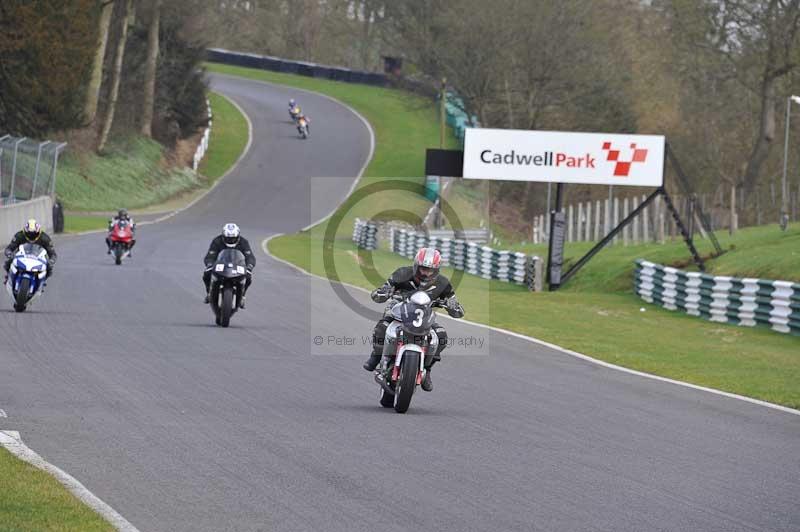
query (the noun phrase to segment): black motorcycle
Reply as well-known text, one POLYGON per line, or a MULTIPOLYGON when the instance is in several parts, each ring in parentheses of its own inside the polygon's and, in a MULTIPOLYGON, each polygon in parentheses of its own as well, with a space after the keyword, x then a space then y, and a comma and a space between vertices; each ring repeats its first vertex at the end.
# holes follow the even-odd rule
POLYGON ((231 316, 236 312, 243 297, 247 271, 245 255, 237 249, 224 249, 218 255, 212 271, 212 278, 209 295, 210 304, 216 318, 216 324, 223 327, 229 326, 231 316))
POLYGON ((382 361, 375 373, 375 380, 381 387, 380 404, 387 408, 394 408, 397 413, 405 413, 408 409, 417 386, 421 384, 426 372, 425 366, 438 347, 438 336, 432 329, 435 322, 433 306, 441 306, 441 302, 433 302, 425 291, 416 291, 406 298, 397 295, 393 296, 394 304, 390 311, 393 321, 388 325, 384 344, 382 361))

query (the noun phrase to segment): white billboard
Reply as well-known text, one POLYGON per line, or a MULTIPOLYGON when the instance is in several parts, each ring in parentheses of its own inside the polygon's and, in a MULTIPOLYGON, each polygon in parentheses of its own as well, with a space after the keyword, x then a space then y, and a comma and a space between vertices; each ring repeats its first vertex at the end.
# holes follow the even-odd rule
POLYGON ((513 130, 468 128, 465 133, 463 177, 471 179, 505 180, 660 187, 663 183, 665 136, 513 130))

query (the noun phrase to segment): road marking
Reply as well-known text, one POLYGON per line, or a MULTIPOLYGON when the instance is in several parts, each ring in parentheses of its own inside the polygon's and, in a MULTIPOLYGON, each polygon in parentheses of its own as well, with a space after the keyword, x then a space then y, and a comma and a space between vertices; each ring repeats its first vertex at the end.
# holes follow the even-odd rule
POLYGON ((122 532, 140 532, 134 526, 106 503, 92 493, 76 479, 56 466, 49 463, 23 443, 18 431, 0 431, 0 445, 20 459, 51 474, 74 495, 85 504, 104 518, 118 530, 122 532))
MULTIPOLYGON (((688 388, 742 401, 794 415, 800 416, 800 410, 794 409, 780 405, 736 394, 655 375, 612 364, 575 351, 570 350, 542 340, 511 331, 468 320, 452 318, 443 314, 437 316, 445 319, 468 324, 507 335, 558 351, 573 357, 610 369, 641 377, 688 388)), ((367 293, 371 292, 361 287, 340 281, 332 281, 325 277, 309 272, 298 266, 271 254, 268 249, 269 241, 285 234, 281 233, 270 236, 262 242, 262 249, 267 256, 304 274, 328 282, 337 282, 342 285, 367 293)))
POLYGON ((6 413, 3 409, 0 409, 0 418, 6 418, 8 417, 6 413))

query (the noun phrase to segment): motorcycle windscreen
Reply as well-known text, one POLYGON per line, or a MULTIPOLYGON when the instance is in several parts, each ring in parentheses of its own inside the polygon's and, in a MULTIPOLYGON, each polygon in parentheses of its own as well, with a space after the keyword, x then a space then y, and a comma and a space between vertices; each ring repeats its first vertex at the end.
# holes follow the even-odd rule
POLYGON ((214 274, 220 277, 231 278, 245 275, 246 271, 246 260, 244 254, 237 249, 232 248, 228 248, 223 250, 219 253, 215 262, 214 270, 214 274))
POLYGON ((33 243, 26 243, 21 246, 23 253, 27 256, 34 257, 38 257, 45 251, 43 247, 37 244, 33 243))

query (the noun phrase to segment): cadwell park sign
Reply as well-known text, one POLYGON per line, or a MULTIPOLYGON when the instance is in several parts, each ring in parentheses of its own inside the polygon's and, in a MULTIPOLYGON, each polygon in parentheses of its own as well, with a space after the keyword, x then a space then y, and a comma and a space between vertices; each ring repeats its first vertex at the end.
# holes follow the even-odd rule
POLYGON ((463 178, 479 179, 636 186, 661 187, 663 183, 665 144, 665 136, 510 130, 468 128, 465 133, 463 168, 463 178))
MULTIPOLYGON (((551 209, 548 189, 548 207, 550 213, 547 279, 550 290, 556 290, 573 276, 597 253, 616 237, 618 233, 658 197, 662 197, 699 269, 705 272, 705 265, 693 242, 693 227, 684 224, 664 184, 665 165, 668 160, 677 180, 677 186, 688 196, 692 194, 689 182, 664 135, 648 135, 466 128, 463 150, 428 149, 426 153, 426 175, 458 177, 473 179, 556 183, 555 205, 551 209), (572 263, 562 275, 563 253, 566 229, 566 217, 562 205, 565 184, 653 187, 654 191, 584 255, 572 263)), ((691 218, 697 220, 714 245, 716 257, 723 252, 699 204, 694 203, 693 210, 697 213, 691 218)))

